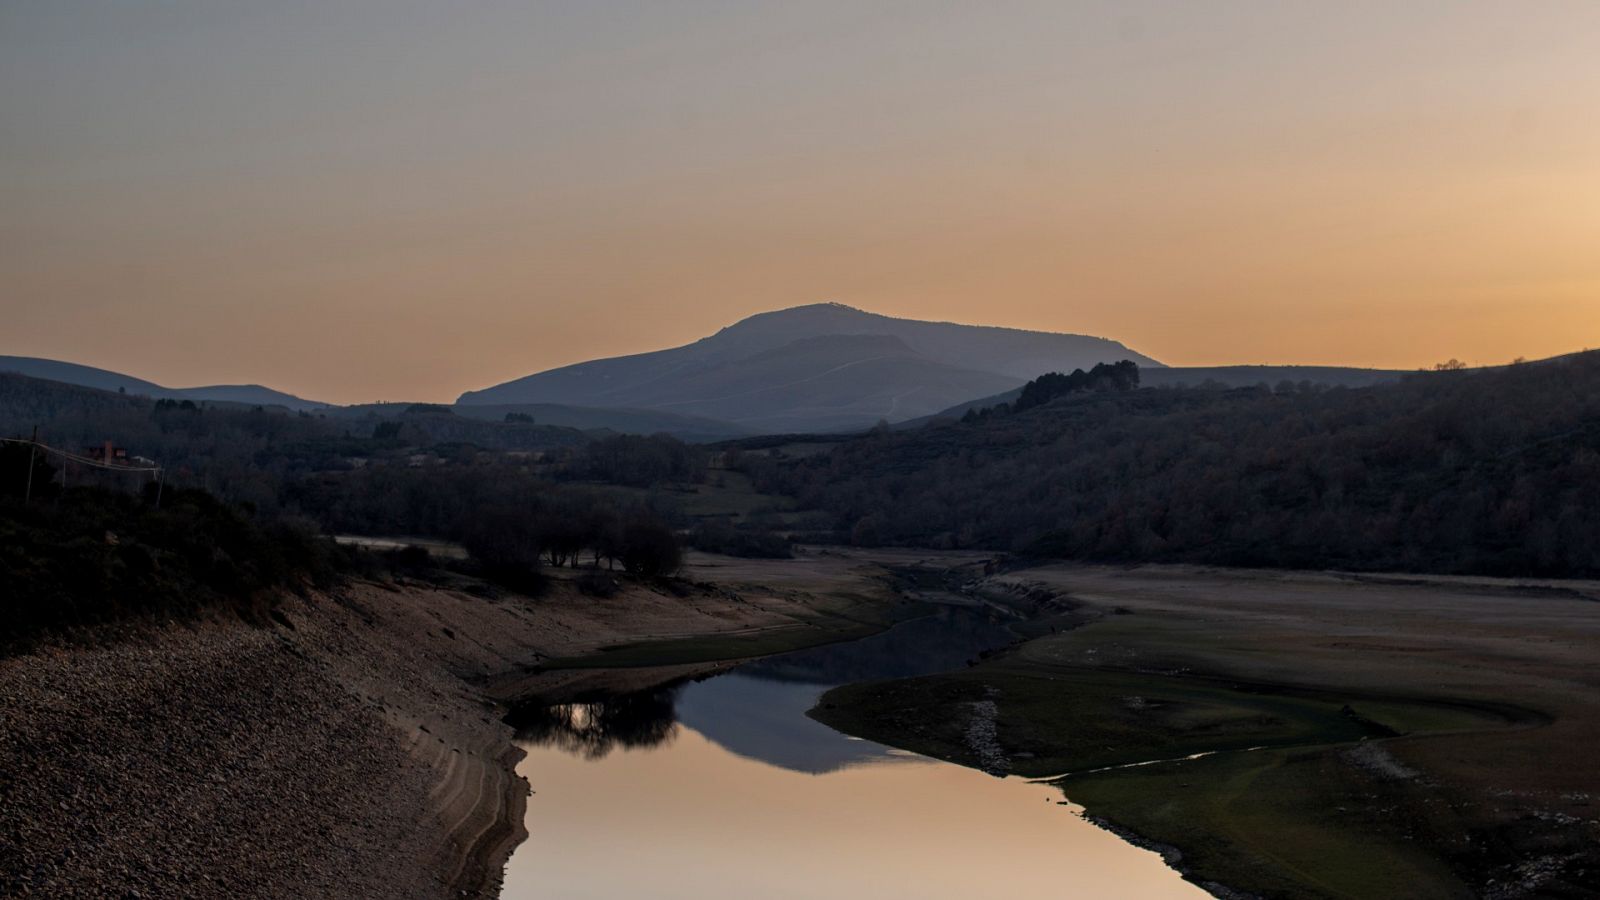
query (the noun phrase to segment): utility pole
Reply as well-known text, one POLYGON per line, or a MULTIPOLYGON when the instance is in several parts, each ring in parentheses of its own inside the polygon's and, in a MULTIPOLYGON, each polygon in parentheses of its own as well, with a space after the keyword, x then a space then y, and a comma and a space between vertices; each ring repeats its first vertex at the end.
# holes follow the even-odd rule
POLYGON ((37 448, 37 424, 33 428, 32 437, 30 443, 30 456, 26 478, 25 499, 25 505, 31 502, 31 487, 33 478, 37 448))

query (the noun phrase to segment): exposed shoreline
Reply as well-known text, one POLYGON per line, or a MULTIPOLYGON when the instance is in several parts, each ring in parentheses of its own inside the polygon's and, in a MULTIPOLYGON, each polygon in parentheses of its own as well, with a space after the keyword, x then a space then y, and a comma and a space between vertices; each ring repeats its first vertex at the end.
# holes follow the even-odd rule
MULTIPOLYGON (((513 770, 521 755, 502 719, 507 703, 527 693, 611 678, 659 678, 662 671, 539 671, 545 659, 587 655, 613 645, 729 635, 758 647, 773 632, 787 642, 828 639, 835 633, 810 623, 834 601, 811 594, 814 589, 855 591, 855 603, 890 598, 870 565, 842 557, 789 563, 777 589, 746 582, 749 566, 693 573, 714 580, 676 593, 636 584, 605 600, 580 594, 561 579, 539 600, 510 596, 494 600, 428 585, 355 582, 329 594, 284 598, 266 626, 226 619, 148 629, 92 645, 46 648, 0 661, 0 895, 50 897, 284 897, 487 898, 497 896, 504 863, 523 838, 528 786, 513 770)), ((732 664, 709 659, 672 667, 687 676, 732 664)), ((727 648, 707 644, 710 658, 727 648)))
POLYGON ((1592 897, 1597 827, 1591 803, 1600 790, 1586 756, 1600 725, 1593 660, 1600 651, 1600 582, 1417 576, 1352 576, 1339 572, 1216 569, 1208 567, 1048 565, 999 573, 961 586, 976 596, 1055 598, 1075 620, 958 672, 838 687, 811 715, 846 733, 979 768, 989 768, 997 747, 973 746, 964 710, 987 698, 994 703, 998 749, 1020 774, 1053 782, 1095 822, 1131 841, 1162 852, 1186 878, 1219 896, 1529 896, 1550 892, 1592 897))
MULTIPOLYGON (((889 567, 914 565, 961 581, 977 555, 823 551, 776 563, 697 556, 689 582, 672 590, 633 583, 611 599, 584 596, 562 575, 545 598, 493 598, 422 583, 354 582, 328 594, 283 598, 270 622, 255 626, 231 618, 153 629, 92 645, 46 648, 0 660, 0 895, 47 897, 497 897, 505 861, 521 841, 529 787, 513 770, 521 756, 503 714, 515 701, 641 688, 725 669, 746 658, 831 641, 888 623, 928 586, 890 577, 889 567)), ((1557 780, 1595 727, 1589 654, 1600 642, 1595 584, 1531 585, 1486 580, 1352 581, 1336 574, 1253 572, 1175 567, 1048 567, 963 582, 967 598, 1037 608, 1031 639, 966 670, 922 679, 869 729, 849 732, 964 763, 973 702, 995 703, 996 746, 1022 774, 1077 773, 1066 777, 1068 797, 1131 842, 1181 848, 1185 874, 1218 895, 1274 885, 1276 876, 1230 863, 1230 842, 1252 839, 1227 818, 1176 829, 1144 796, 1203 797, 1198 788, 1244 772, 1227 753, 1121 771, 1115 763, 1164 758, 1133 746, 1059 768, 1046 751, 1077 752, 1052 733, 1018 734, 1019 721, 1050 727, 1026 704, 1071 695, 1113 704, 1091 714, 1125 718, 1240 701, 1289 718, 1327 706, 1312 743, 1264 748, 1260 760, 1280 773, 1321 766, 1315 783, 1383 796, 1405 810, 1448 808, 1496 834, 1500 850, 1460 876, 1503 895, 1570 877, 1572 866, 1506 852, 1536 817, 1540 842, 1576 834, 1595 786, 1557 780), (1368 744, 1337 743, 1377 723, 1366 715, 1430 732, 1368 744), (1552 714, 1533 724, 1505 716, 1507 697, 1552 714), (1407 700, 1403 688, 1421 680, 1450 689, 1407 700), (1509 769, 1506 761, 1531 751, 1545 766, 1509 769), (1473 629, 1439 629, 1434 618, 1474 622, 1473 629), (1349 746, 1369 747, 1383 759, 1355 759, 1349 746), (1358 711, 1339 713, 1340 696, 1354 697, 1358 711), (1349 652, 1360 652, 1365 669, 1343 664, 1349 652), (944 748, 940 718, 955 722, 944 748), (1451 725, 1469 712, 1485 721, 1451 725)), ((1392 832, 1450 824, 1409 814, 1375 823, 1343 814, 1313 823, 1337 843, 1338 828, 1392 832)), ((1396 862, 1433 868, 1413 853, 1396 862)), ((1351 802, 1330 794, 1326 810, 1351 802)))

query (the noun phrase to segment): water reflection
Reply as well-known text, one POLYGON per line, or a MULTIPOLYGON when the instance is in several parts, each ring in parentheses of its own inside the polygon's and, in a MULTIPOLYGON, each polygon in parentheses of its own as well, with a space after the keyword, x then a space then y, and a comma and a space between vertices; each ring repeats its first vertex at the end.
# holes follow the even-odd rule
POLYGON ((598 696, 587 702, 518 708, 508 720, 521 740, 597 760, 619 747, 647 748, 671 741, 680 721, 734 754, 790 770, 818 775, 849 766, 907 758, 884 746, 850 738, 805 716, 828 688, 844 683, 918 675, 959 667, 985 651, 1011 642, 1014 618, 995 610, 944 606, 929 615, 905 622, 867 638, 765 658, 711 679, 635 693, 598 696))
POLYGON ((1084 822, 1056 803, 1060 794, 1020 779, 1001 779, 836 733, 804 715, 830 685, 849 681, 910 675, 960 666, 979 652, 1011 641, 1006 619, 975 610, 952 609, 864 640, 765 660, 704 681, 519 711, 511 720, 528 755, 517 768, 534 788, 525 820, 529 834, 506 868, 501 896, 509 899, 642 897, 711 900, 740 898, 954 900, 985 896, 1195 900, 1204 896, 1154 856, 1084 822))
POLYGON ((821 774, 852 766, 903 760, 911 757, 879 744, 851 738, 813 720, 806 715, 828 687, 820 685, 769 680, 738 672, 690 686, 681 693, 677 709, 679 721, 729 752, 776 767, 811 774, 821 774))
POLYGON ((514 710, 506 721, 515 729, 517 740, 554 748, 591 760, 600 760, 616 748, 651 748, 670 742, 676 735, 675 703, 679 687, 671 686, 643 692, 612 695, 589 702, 576 702, 551 705, 527 705, 514 710))

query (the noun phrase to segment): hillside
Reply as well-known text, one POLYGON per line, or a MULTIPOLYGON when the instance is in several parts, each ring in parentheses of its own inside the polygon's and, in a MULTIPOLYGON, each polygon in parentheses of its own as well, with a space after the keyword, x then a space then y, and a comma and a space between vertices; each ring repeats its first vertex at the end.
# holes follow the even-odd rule
POLYGON ((41 442, 77 451, 109 439, 130 453, 159 461, 166 468, 168 485, 204 487, 229 501, 248 501, 264 509, 273 507, 280 482, 286 477, 317 471, 341 471, 370 462, 404 462, 418 453, 430 457, 470 454, 474 448, 504 451, 557 451, 585 446, 592 438, 578 430, 536 423, 489 421, 454 415, 444 408, 397 409, 385 415, 369 414, 345 417, 223 403, 202 405, 165 398, 160 400, 9 373, 0 373, 0 437, 29 436, 36 427, 41 442))
POLYGON ((998 393, 1052 368, 1066 370, 1128 359, 1150 368, 1160 364, 1114 341, 1088 336, 899 319, 834 304, 816 304, 752 316, 692 344, 661 351, 593 361, 542 372, 461 396, 459 405, 545 403, 666 410, 725 420, 750 431, 844 430, 869 426, 881 418, 896 421, 932 414, 967 399, 998 393))
POLYGON ((186 388, 171 388, 121 373, 73 363, 32 357, 0 356, 0 373, 12 373, 103 390, 160 399, 224 402, 269 406, 281 406, 295 411, 325 408, 327 404, 309 400, 259 385, 214 385, 186 388))
POLYGON ((1074 559, 1461 573, 1568 576, 1600 573, 1600 557, 1591 536, 1600 530, 1600 351, 1538 363, 1472 371, 1414 373, 1395 383, 1359 389, 1142 389, 1071 394, 1030 409, 854 439, 803 460, 779 460, 748 453, 743 465, 763 489, 787 494, 834 517, 836 537, 860 544, 995 548, 1074 559))
MULTIPOLYGON (((1367 387, 1399 381, 1407 371, 1326 366, 1270 365, 1241 365, 1237 366, 1145 368, 1141 370, 1141 385, 1148 387, 1225 389, 1263 386, 1275 389, 1288 382, 1298 387, 1302 382, 1313 387, 1367 387)), ((965 401, 928 416, 899 423, 900 428, 919 427, 935 420, 960 418, 969 411, 1013 402, 1022 391, 1019 386, 1000 393, 965 401)))

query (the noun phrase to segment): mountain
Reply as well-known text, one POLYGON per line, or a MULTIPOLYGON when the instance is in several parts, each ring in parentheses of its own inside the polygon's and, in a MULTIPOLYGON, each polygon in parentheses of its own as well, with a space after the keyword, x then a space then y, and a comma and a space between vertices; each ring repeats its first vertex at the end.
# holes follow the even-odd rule
POLYGON ((751 431, 827 431, 867 427, 881 419, 898 421, 938 412, 954 403, 1011 389, 1046 371, 1131 359, 1142 367, 1158 368, 1161 364, 1114 341, 1095 337, 892 318, 829 302, 754 315, 691 344, 661 351, 592 361, 550 370, 461 396, 458 405, 543 403, 661 410, 719 419, 751 431))
POLYGON ((281 406, 296 410, 312 410, 324 408, 328 404, 307 400, 259 385, 216 385, 187 388, 170 388, 120 373, 62 361, 21 356, 0 356, 0 372, 12 372, 32 377, 133 395, 140 395, 158 399, 181 399, 269 406, 281 406))

